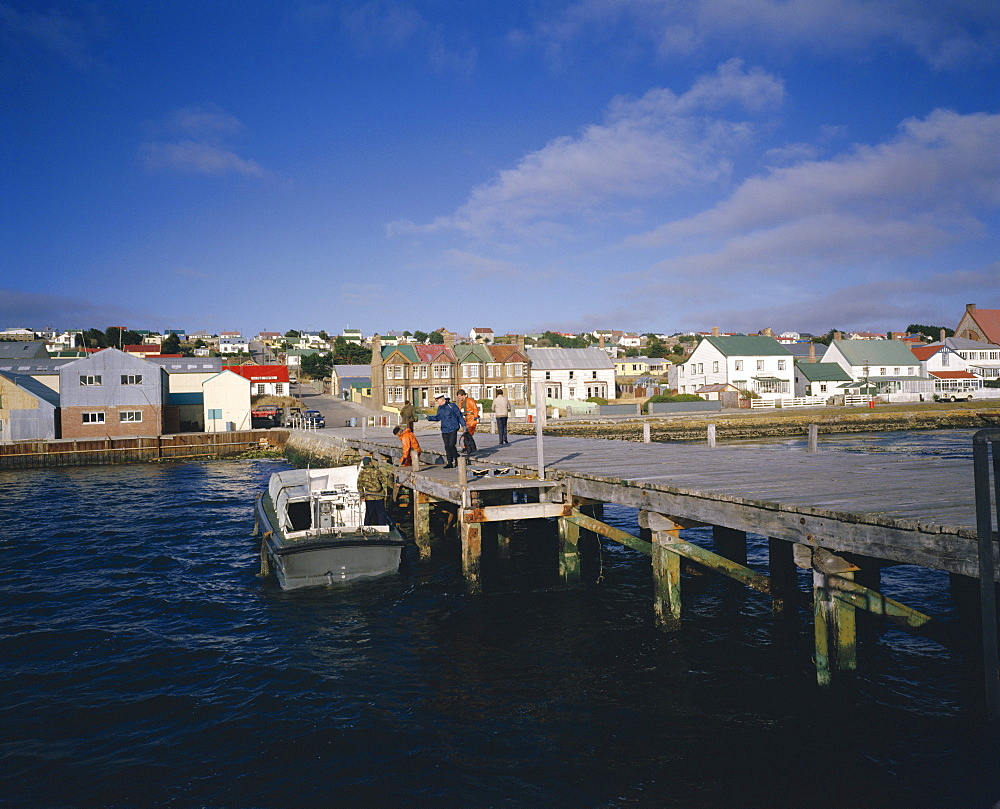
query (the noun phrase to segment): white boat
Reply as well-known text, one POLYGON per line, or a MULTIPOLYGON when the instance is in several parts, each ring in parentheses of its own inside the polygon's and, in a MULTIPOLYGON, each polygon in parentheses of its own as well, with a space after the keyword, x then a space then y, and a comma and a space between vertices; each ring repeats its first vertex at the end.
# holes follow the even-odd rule
POLYGON ((272 474, 267 490, 259 495, 255 504, 255 517, 263 535, 261 550, 262 573, 274 572, 283 590, 309 586, 337 584, 359 578, 383 575, 397 570, 406 539, 394 525, 364 525, 365 506, 357 490, 358 465, 322 469, 295 469, 272 474))

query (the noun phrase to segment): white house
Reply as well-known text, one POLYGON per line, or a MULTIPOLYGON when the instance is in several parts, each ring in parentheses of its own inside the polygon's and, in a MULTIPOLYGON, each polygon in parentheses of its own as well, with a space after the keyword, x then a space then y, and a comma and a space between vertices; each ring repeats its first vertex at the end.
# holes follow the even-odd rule
POLYGON ((230 370, 223 370, 202 382, 205 432, 220 432, 251 429, 251 381, 230 370))
POLYGON ((837 363, 809 362, 797 358, 795 362, 795 397, 802 397, 812 396, 827 397, 843 393, 842 384, 852 382, 850 375, 837 363))
POLYGON ((470 330, 469 339, 474 342, 481 340, 492 344, 495 340, 495 335, 493 330, 489 328, 474 328, 470 330))
POLYGON ((530 362, 530 383, 532 392, 536 382, 543 382, 546 399, 584 401, 592 397, 615 399, 615 378, 614 365, 607 353, 598 348, 573 349, 563 348, 529 348, 527 352, 530 362))
POLYGON ((934 394, 934 381, 921 373, 921 363, 907 345, 901 341, 881 339, 842 340, 834 339, 823 355, 822 362, 836 362, 852 377, 852 383, 844 383, 843 392, 856 390, 886 397, 891 401, 917 401, 934 394))
MULTIPOLYGON (((945 341, 926 345, 912 346, 911 351, 921 363, 921 375, 934 378, 934 391, 937 395, 945 397, 957 394, 964 397, 981 389, 983 380, 970 368, 967 360, 945 341)), ((962 343, 972 343, 975 347, 989 348, 988 344, 965 340, 958 340, 962 343)), ((947 338, 953 341, 957 338, 947 338)))
POLYGON ((677 393, 693 393, 706 385, 729 384, 739 389, 757 393, 761 398, 772 399, 792 397, 794 388, 794 358, 788 350, 772 337, 760 336, 713 336, 704 337, 684 363, 677 365, 677 393))
POLYGON ((1000 346, 985 342, 956 337, 945 338, 944 344, 966 363, 967 369, 985 381, 994 381, 1000 378, 1000 346))
POLYGON ((249 353, 249 341, 237 332, 221 332, 219 339, 218 350, 222 354, 249 353))

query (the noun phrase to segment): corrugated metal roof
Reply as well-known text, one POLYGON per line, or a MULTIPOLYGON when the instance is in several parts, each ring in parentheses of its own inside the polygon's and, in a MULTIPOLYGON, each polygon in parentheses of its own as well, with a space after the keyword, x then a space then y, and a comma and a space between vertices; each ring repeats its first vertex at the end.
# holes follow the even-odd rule
POLYGON ((59 407, 60 403, 60 398, 58 393, 31 377, 23 374, 4 372, 0 372, 0 374, 19 387, 37 398, 42 400, 55 407, 59 407))
POLYGON ((568 348, 529 348, 527 352, 533 370, 574 370, 578 369, 591 370, 613 370, 615 365, 608 354, 599 348, 572 349, 568 348))
POLYGON ((905 344, 896 340, 840 340, 831 344, 830 349, 836 347, 852 366, 873 365, 888 365, 901 366, 918 364, 919 362, 909 347, 905 344))
POLYGON ((808 381, 848 381, 853 378, 837 363, 803 363, 799 362, 795 364, 797 369, 808 381))

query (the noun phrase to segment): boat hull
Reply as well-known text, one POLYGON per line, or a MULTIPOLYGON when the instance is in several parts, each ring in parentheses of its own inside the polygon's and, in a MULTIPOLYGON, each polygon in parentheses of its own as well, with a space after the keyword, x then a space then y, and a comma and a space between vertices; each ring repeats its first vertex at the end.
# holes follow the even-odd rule
POLYGON ((286 541, 278 529, 269 494, 265 492, 257 500, 255 510, 257 521, 263 532, 262 553, 283 590, 343 584, 358 579, 375 577, 397 572, 406 538, 392 525, 388 534, 373 536, 358 534, 348 534, 340 536, 319 536, 314 538, 286 541))

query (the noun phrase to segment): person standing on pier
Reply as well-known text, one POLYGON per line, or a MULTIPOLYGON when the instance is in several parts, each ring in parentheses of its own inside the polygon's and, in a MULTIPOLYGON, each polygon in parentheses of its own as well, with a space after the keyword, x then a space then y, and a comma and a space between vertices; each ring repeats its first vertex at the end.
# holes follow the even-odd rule
POLYGON ((437 411, 435 415, 428 416, 428 421, 436 421, 440 423, 446 458, 445 468, 454 468, 457 464, 458 459, 457 438, 460 431, 464 429, 464 420, 460 409, 445 395, 441 394, 435 397, 435 402, 437 406, 437 411))
POLYGON ((421 448, 411 427, 404 425, 394 427, 393 432, 401 441, 401 453, 400 466, 412 466, 412 451, 420 452, 421 448))
POLYGON ((414 406, 411 402, 407 401, 401 409, 399 415, 401 425, 405 425, 412 432, 414 423, 416 419, 416 412, 414 406))
POLYGON ((465 426, 465 432, 463 441, 466 458, 478 450, 474 437, 479 420, 479 409, 477 401, 470 397, 464 389, 457 390, 459 408, 463 415, 465 426))
POLYGON ((362 465, 357 478, 357 489, 365 506, 364 525, 387 525, 388 521, 385 506, 385 499, 387 492, 383 476, 371 458, 366 456, 361 461, 362 465))
POLYGON ((502 389, 497 389, 495 397, 492 402, 492 411, 496 420, 497 429, 500 445, 509 444, 507 428, 509 413, 509 402, 502 389))

